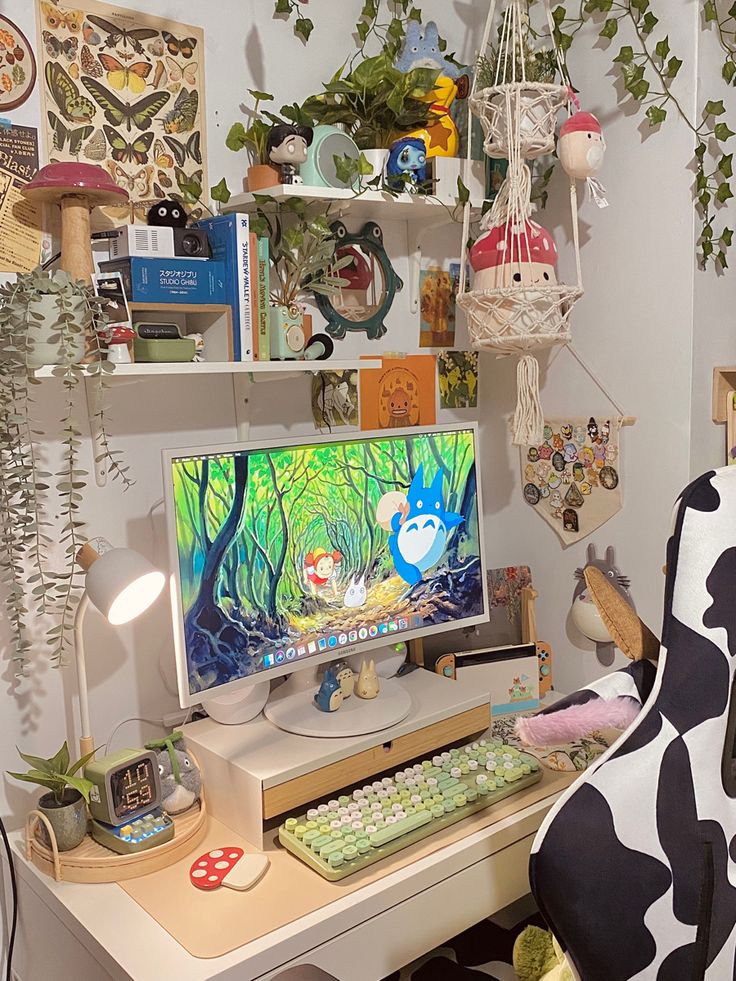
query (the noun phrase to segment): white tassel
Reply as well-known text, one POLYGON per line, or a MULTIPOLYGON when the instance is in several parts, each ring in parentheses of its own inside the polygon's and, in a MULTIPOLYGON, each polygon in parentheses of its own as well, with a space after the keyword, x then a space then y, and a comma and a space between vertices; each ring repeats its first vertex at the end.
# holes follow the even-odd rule
POLYGON ((524 355, 519 360, 517 367, 517 403, 512 425, 512 440, 515 445, 523 446, 540 443, 543 436, 544 420, 540 402, 539 389, 538 366, 537 359, 530 355, 524 355))
POLYGON ((588 188, 592 198, 597 207, 601 209, 608 207, 609 203, 606 197, 606 189, 596 177, 588 177, 587 182, 588 188))

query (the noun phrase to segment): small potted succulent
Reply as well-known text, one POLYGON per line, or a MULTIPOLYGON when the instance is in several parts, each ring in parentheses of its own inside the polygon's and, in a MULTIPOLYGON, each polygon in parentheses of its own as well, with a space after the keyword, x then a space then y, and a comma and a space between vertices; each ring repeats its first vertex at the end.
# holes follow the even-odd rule
POLYGON ((292 198, 275 211, 271 206, 276 203, 267 196, 257 196, 258 210, 251 220, 251 228, 258 235, 268 237, 271 264, 270 317, 271 349, 273 358, 293 358, 303 345, 305 312, 303 301, 312 293, 334 296, 347 281, 339 276, 339 271, 352 261, 350 256, 335 258, 336 243, 326 214, 310 214, 307 203, 302 198, 292 198))
MULTIPOLYGON (((21 781, 33 783, 47 790, 39 799, 36 807, 48 820, 52 827, 59 851, 67 851, 78 846, 85 837, 87 829, 87 805, 93 784, 80 775, 84 767, 94 756, 94 751, 71 763, 68 746, 66 741, 54 757, 46 759, 19 752, 20 757, 31 767, 26 773, 7 772, 9 776, 21 781)), ((48 834, 44 826, 41 836, 47 840, 48 834)))
POLYGON ((371 164, 374 174, 382 174, 388 156, 389 148, 398 134, 426 127, 432 114, 430 95, 433 91, 439 74, 437 69, 417 68, 404 73, 395 67, 388 53, 384 51, 378 55, 361 61, 356 67, 344 74, 342 67, 323 87, 323 93, 307 98, 303 108, 318 124, 343 126, 371 164))
POLYGON ((260 110, 261 102, 272 101, 274 97, 270 93, 249 89, 249 93, 254 100, 254 106, 244 110, 251 119, 250 125, 246 128, 243 123, 238 121, 231 126, 226 139, 226 147, 235 152, 245 149, 248 155, 249 161, 245 183, 249 192, 252 193, 281 184, 279 170, 268 161, 267 143, 272 124, 268 116, 260 110))

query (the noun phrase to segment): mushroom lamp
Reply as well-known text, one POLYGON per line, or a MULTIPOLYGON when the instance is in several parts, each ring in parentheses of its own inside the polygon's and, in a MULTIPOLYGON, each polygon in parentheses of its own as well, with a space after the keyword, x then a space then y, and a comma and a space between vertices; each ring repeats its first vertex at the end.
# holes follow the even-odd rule
POLYGON ((94 747, 90 723, 83 630, 84 618, 91 602, 113 626, 122 625, 138 617, 156 601, 165 584, 165 576, 138 552, 128 548, 114 548, 107 541, 99 538, 85 544, 77 554, 77 562, 86 571, 85 588, 77 607, 74 624, 75 650, 78 680, 81 727, 80 747, 82 755, 92 752, 94 747))
POLYGON ((559 158, 566 173, 573 178, 583 180, 589 179, 598 173, 602 167, 606 145, 599 122, 593 114, 579 111, 565 121, 561 127, 557 150, 559 158))
POLYGON ((90 212, 93 207, 123 203, 128 200, 128 192, 117 185, 103 168, 92 164, 72 162, 50 163, 43 167, 30 182, 23 187, 22 194, 33 202, 59 203, 61 208, 61 252, 60 267, 69 274, 72 279, 89 283, 94 269, 90 237, 90 212))
POLYGON ((474 271, 474 290, 481 290, 512 287, 547 286, 556 285, 557 248, 551 233, 536 222, 527 219, 522 225, 508 221, 492 228, 479 237, 470 251, 469 262, 474 271))

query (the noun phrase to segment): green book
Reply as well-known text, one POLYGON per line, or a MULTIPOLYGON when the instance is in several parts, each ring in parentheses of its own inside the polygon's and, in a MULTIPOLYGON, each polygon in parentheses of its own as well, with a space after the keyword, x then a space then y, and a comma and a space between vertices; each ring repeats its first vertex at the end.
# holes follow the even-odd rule
POLYGON ((257 239, 257 281, 256 285, 258 300, 258 361, 270 361, 270 324, 269 285, 269 239, 264 236, 257 239))

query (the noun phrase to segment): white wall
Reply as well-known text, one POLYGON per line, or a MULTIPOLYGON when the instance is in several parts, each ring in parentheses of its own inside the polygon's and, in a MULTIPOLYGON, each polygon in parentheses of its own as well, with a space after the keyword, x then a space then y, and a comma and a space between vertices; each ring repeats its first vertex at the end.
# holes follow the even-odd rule
MULTIPOLYGON (((574 59, 575 77, 585 103, 604 123, 609 149, 604 175, 612 207, 600 213, 586 201, 581 210, 586 294, 574 316, 575 344, 638 424, 623 434, 624 510, 588 541, 615 545, 622 570, 631 577, 640 610, 658 630, 662 587, 661 567, 671 504, 688 477, 693 288, 691 206, 686 164, 692 151, 688 132, 674 121, 651 139, 643 142, 638 121, 617 109, 609 57, 592 43, 574 59)), ((205 27, 210 179, 226 174, 232 188, 242 179, 244 159, 225 150, 224 137, 248 86, 273 91, 281 101, 297 99, 317 89, 349 48, 348 33, 360 3, 313 0, 307 8, 317 27, 306 49, 282 23, 272 20, 268 0, 214 0, 209 4, 147 0, 146 10, 205 27)), ((124 498, 115 487, 85 491, 85 513, 91 532, 138 548, 161 563, 165 562, 164 528, 160 508, 150 522, 148 511, 162 494, 160 448, 234 438, 231 390, 221 379, 173 380, 113 388, 110 420, 138 482, 124 498)), ((483 355, 481 386, 486 532, 491 565, 530 563, 540 594, 539 627, 555 648, 557 684, 567 691, 600 672, 593 654, 575 648, 565 630, 575 567, 581 563, 587 541, 563 552, 554 533, 520 498, 518 453, 510 446, 505 426, 514 402, 514 367, 483 355)), ((177 705, 159 677, 158 658, 171 650, 171 627, 166 603, 162 602, 134 626, 115 633, 90 614, 88 625, 92 722, 98 742, 103 742, 118 721, 137 714, 154 720, 177 705)), ((14 744, 36 753, 52 752, 65 736, 75 739, 74 670, 50 671, 42 653, 35 659, 30 681, 15 692, 9 670, 4 670, 0 719, 0 766, 15 766, 14 744)), ((252 436, 311 431, 307 381, 260 385, 255 393, 252 436)), ((543 403, 549 412, 605 413, 610 407, 564 352, 544 378, 543 403)), ((459 50, 473 51, 486 4, 429 0, 423 6, 459 50)), ((392 309, 389 333, 380 345, 354 337, 340 348, 345 354, 414 349, 419 329, 403 294, 392 309)), ((694 64, 696 0, 677 0, 668 16, 672 44, 690 66, 694 64)), ((18 824, 32 796, 19 785, 0 778, 0 812, 18 824)), ((399 274, 406 278, 406 228, 400 223, 384 223, 384 233, 399 274)), ((562 203, 544 217, 560 244, 569 242, 565 185, 560 181, 554 189, 562 203)), ((33 0, 0 0, 0 9, 34 35, 33 0)), ((430 241, 427 254, 437 259, 458 249, 459 229, 450 227, 430 241)), ((20 124, 39 125, 39 105, 33 100, 12 116, 20 124)), ((52 384, 42 393, 44 415, 54 418, 52 384)), ((682 77, 681 96, 687 103, 693 100, 694 79, 682 77)), ((141 738, 133 724, 115 742, 119 746, 141 738)))

